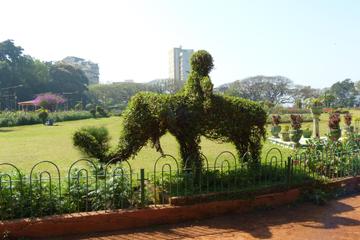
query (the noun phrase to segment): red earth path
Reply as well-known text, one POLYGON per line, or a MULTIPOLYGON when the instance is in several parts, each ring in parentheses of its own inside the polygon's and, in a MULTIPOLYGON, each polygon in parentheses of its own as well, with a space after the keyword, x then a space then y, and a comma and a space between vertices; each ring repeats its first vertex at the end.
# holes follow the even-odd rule
POLYGON ((244 214, 239 214, 235 213, 215 218, 173 225, 169 225, 140 229, 134 231, 120 232, 115 232, 73 237, 67 239, 78 240, 82 239, 101 240, 118 240, 122 239, 133 240, 141 240, 154 239, 158 240, 177 239, 199 239, 203 240, 214 239, 236 239, 240 240, 257 239, 301 240, 313 239, 337 240, 360 240, 360 195, 357 195, 338 200, 333 200, 323 206, 317 206, 309 203, 271 209, 263 209, 244 214))

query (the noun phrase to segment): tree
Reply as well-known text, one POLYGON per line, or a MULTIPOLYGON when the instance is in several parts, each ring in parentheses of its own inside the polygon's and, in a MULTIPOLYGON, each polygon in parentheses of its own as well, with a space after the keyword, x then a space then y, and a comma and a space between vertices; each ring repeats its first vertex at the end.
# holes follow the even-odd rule
POLYGON ((120 83, 107 84, 89 85, 89 100, 95 104, 100 105, 107 108, 115 108, 121 110, 125 108, 128 102, 132 96, 141 91, 146 91, 148 87, 144 84, 140 83, 122 82, 118 82, 120 83))
POLYGON ((254 77, 247 78, 240 81, 236 81, 229 86, 225 93, 233 96, 236 96, 256 101, 268 101, 275 104, 287 103, 291 101, 291 89, 292 81, 286 77, 280 76, 269 77, 267 76, 256 76, 254 77))
POLYGON ((315 89, 310 86, 295 85, 295 86, 292 90, 292 95, 294 99, 294 100, 299 99, 303 101, 304 100, 310 98, 316 98, 320 96, 320 91, 319 89, 315 89))
POLYGON ((48 87, 48 91, 61 94, 65 96, 69 102, 70 106, 74 106, 80 101, 81 101, 84 94, 88 89, 87 87, 89 83, 89 81, 83 71, 71 65, 60 62, 61 63, 57 63, 49 65, 50 81, 48 87))
POLYGON ((355 96, 357 95, 357 91, 356 91, 354 82, 351 81, 351 79, 346 79, 342 81, 340 81, 332 85, 329 91, 335 97, 335 101, 334 102, 336 106, 341 107, 350 107, 354 106, 355 100, 355 96))

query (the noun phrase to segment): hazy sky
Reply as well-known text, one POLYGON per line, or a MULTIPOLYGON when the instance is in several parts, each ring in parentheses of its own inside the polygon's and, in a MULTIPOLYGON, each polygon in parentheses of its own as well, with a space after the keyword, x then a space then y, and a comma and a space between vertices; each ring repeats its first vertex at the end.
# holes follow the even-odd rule
POLYGON ((82 0, 0 0, 0 41, 12 39, 25 49, 25 53, 44 61, 59 60, 67 56, 78 56, 98 63, 100 68, 100 82, 122 81, 126 79, 133 79, 138 82, 168 77, 168 49, 181 45, 185 48, 206 49, 213 55, 215 62, 215 69, 211 74, 213 82, 217 85, 255 75, 282 75, 291 78, 295 83, 317 87, 329 86, 336 81, 350 78, 355 81, 360 80, 360 1, 356 0, 307 0, 192 0, 104 0, 100 1, 82 0))

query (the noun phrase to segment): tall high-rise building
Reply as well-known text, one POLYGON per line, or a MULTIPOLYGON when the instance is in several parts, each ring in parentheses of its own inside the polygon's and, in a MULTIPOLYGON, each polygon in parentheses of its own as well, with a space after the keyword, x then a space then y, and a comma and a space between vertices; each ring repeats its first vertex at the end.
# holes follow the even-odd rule
POLYGON ((190 62, 190 58, 192 54, 195 51, 192 49, 184 49, 183 50, 181 46, 178 48, 174 48, 169 51, 169 78, 170 84, 174 86, 174 91, 178 90, 183 84, 187 79, 189 73, 190 73, 191 69, 190 62))

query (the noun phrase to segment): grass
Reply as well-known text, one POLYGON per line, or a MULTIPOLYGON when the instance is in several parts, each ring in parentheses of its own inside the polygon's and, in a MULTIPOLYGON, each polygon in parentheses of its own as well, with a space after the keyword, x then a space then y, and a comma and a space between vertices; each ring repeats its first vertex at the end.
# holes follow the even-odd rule
MULTIPOLYGON (((109 117, 111 118, 91 119, 63 122, 58 123, 54 126, 44 126, 40 124, 28 126, 23 126, 0 128, 0 163, 10 163, 14 164, 26 172, 29 172, 36 162, 47 160, 54 162, 64 174, 73 162, 83 157, 79 151, 72 146, 72 135, 77 128, 94 125, 99 126, 105 126, 110 131, 112 146, 116 146, 119 135, 122 119, 119 117, 109 117)), ((160 157, 159 153, 149 146, 145 146, 134 158, 129 160, 134 169, 144 168, 153 171, 156 159, 160 157)), ((223 151, 229 151, 235 154, 235 149, 233 145, 228 143, 222 144, 203 138, 201 143, 202 151, 209 161, 209 165, 212 166, 217 155, 223 151)), ((161 138, 161 142, 164 152, 172 155, 178 158, 178 145, 174 137, 169 134, 167 134, 161 138)), ((265 154, 273 145, 269 143, 265 143, 263 151, 265 154)), ((44 164, 44 168, 49 168, 49 165, 44 164)), ((284 150, 288 152, 291 150, 284 150)))

